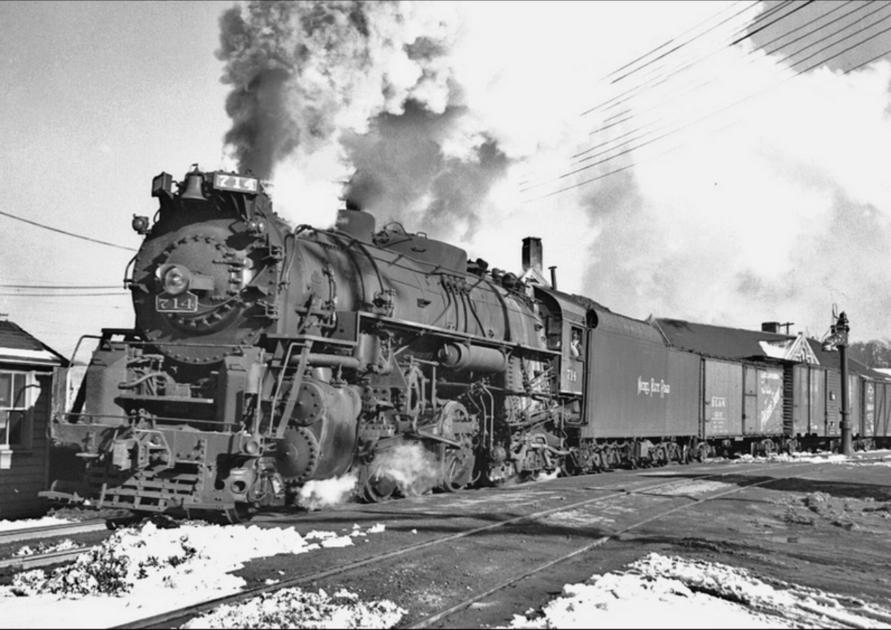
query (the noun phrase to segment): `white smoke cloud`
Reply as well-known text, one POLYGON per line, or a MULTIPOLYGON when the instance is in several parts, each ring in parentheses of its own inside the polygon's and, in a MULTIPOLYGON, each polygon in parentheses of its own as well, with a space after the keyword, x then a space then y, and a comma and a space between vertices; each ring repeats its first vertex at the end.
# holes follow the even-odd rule
POLYGON ((578 113, 621 92, 598 78, 722 10, 729 16, 736 8, 730 3, 677 4, 591 3, 513 5, 509 16, 495 5, 467 4, 463 46, 452 57, 476 58, 476 63, 455 63, 454 77, 464 88, 466 105, 514 163, 504 180, 492 188, 474 236, 464 245, 501 266, 518 266, 520 239, 531 234, 543 237, 545 265, 558 264, 559 288, 589 296, 621 312, 644 319, 648 314, 749 328, 767 320, 794 321, 797 329, 819 335, 826 331, 834 302, 854 320, 853 337, 864 339, 891 335, 885 321, 891 298, 882 287, 889 251, 891 200, 882 175, 890 152, 888 115, 891 65, 881 60, 849 74, 820 67, 798 77, 783 57, 754 49, 749 39, 727 48, 730 33, 758 14, 759 7, 665 58, 669 70, 700 60, 657 86, 655 80, 666 75, 652 68, 642 73, 644 86, 629 103, 632 119, 588 140, 588 132, 602 125, 609 111, 598 110, 583 118, 578 113), (670 131, 667 136, 602 165, 559 180, 555 177, 572 169, 569 157, 595 143, 641 128, 652 132, 630 146, 670 131), (491 58, 481 54, 487 44, 485 34, 507 19, 512 25, 491 58), (550 197, 543 195, 623 167, 628 169, 550 197), (525 181, 547 185, 530 189, 525 181))
POLYGON ((277 155, 275 173, 276 204, 297 223, 332 224, 342 184, 358 165, 379 162, 392 166, 377 215, 404 221, 407 228, 457 242, 497 267, 517 269, 522 237, 542 236, 546 265, 559 265, 559 288, 589 296, 621 312, 643 318, 649 314, 751 328, 766 320, 795 321, 796 328, 818 335, 826 330, 833 301, 849 313, 855 340, 889 335, 884 316, 891 305, 882 277, 889 260, 891 200, 882 175, 891 150, 888 116, 891 64, 881 60, 847 74, 821 67, 800 76, 780 54, 768 55, 747 39, 730 48, 725 43, 765 7, 727 2, 465 2, 368 5, 368 41, 351 48, 364 63, 339 72, 310 63, 306 75, 313 94, 326 94, 337 74, 337 96, 313 97, 332 111, 330 131, 277 155), (727 16, 740 15, 613 86, 605 75, 658 45, 719 14, 727 16), (624 155, 566 177, 558 176, 597 160, 578 163, 571 156, 608 139, 617 147, 638 129, 646 133, 624 155), (623 108, 602 108, 581 117, 580 113, 640 83, 623 108), (410 155, 407 147, 421 147, 419 135, 432 141, 429 152, 410 155), (549 197, 544 195, 593 178, 601 178, 549 197), (607 131, 588 135, 607 121, 616 125, 607 131), (488 161, 481 158, 485 146, 493 151, 488 161), (398 161, 416 157, 410 168, 398 161))

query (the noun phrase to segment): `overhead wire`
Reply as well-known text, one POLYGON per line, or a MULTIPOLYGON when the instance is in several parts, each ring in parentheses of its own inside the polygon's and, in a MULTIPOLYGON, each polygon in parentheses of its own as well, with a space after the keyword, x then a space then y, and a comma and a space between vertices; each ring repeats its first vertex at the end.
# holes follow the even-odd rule
MULTIPOLYGON (((598 164, 605 163, 615 158, 634 150, 641 148, 684 128, 700 122, 750 99, 826 63, 891 30, 891 25, 881 31, 873 34, 821 60, 754 93, 748 95, 741 99, 712 112, 702 118, 692 121, 681 127, 633 148, 628 149, 616 155, 601 161, 598 164)), ((556 195, 588 184, 597 181, 622 170, 627 170, 640 162, 634 162, 623 167, 556 190, 527 201, 538 200, 551 197, 556 195)), ((861 29, 840 41, 827 47, 833 47, 868 28, 861 29)), ((859 65, 845 72, 847 73, 881 57, 881 55, 859 65)), ((597 164, 593 164, 584 168, 589 168, 597 164)), ((564 174, 559 178, 563 178, 569 174, 564 174)))
MULTIPOLYGON (((660 128, 656 123, 661 122, 659 120, 643 123, 638 127, 627 131, 619 135, 594 145, 576 153, 571 156, 573 159, 577 159, 578 164, 587 161, 606 153, 614 148, 604 149, 592 155, 588 155, 594 150, 603 146, 615 143, 619 145, 625 144, 635 140, 639 140, 651 133, 664 129, 664 126, 660 128), (638 134, 635 138, 622 142, 618 142, 619 139, 633 134, 638 134), (643 130, 652 125, 653 129, 646 131, 643 130)), ((840 42, 825 46, 809 56, 794 63, 793 65, 804 62, 840 42)), ((817 41, 801 48, 793 53, 789 53, 788 57, 793 57, 810 48, 817 45, 822 42, 817 41)), ((858 19, 863 19, 872 15, 882 9, 886 8, 890 5, 886 3, 858 19)), ((861 31, 871 27, 888 19, 890 15, 874 22, 870 25, 861 29, 861 31)), ((853 26, 855 21, 830 34, 830 36, 837 34, 844 30, 853 26)), ((693 88, 703 87, 715 79, 708 79, 707 81, 701 82, 693 88)), ((674 99, 691 91, 687 90, 688 91, 676 93, 674 99)), ((765 52, 768 55, 773 54, 779 50, 779 48, 765 52)), ((673 99, 664 99, 660 102, 663 105, 673 99)), ((812 34, 828 25, 828 24, 808 33, 812 34)), ((748 60, 750 64, 755 59, 749 56, 748 60)), ((646 113, 654 108, 651 108, 641 113, 646 113)), ((855 31, 851 36, 858 34, 855 31)), ((850 15, 853 11, 845 15, 850 15)))
POLYGON ((33 284, 4 284, 0 283, 0 288, 29 289, 65 290, 104 289, 120 289, 122 285, 71 285, 67 284, 63 285, 33 284))
MULTIPOLYGON (((657 85, 663 83, 674 75, 692 67, 716 53, 734 46, 734 41, 738 43, 750 35, 739 35, 750 30, 760 19, 764 19, 767 12, 756 16, 731 32, 728 40, 721 43, 718 48, 692 61, 678 69, 666 73, 658 74, 667 68, 663 64, 650 73, 644 76, 641 81, 621 92, 584 111, 581 115, 585 116, 601 108, 610 109, 632 98, 635 94, 643 89, 652 89, 653 85, 657 85)), ((807 0, 804 2, 794 3, 791 10, 779 16, 775 16, 771 21, 762 26, 766 28, 775 24, 809 5, 813 0, 807 0)), ((757 2, 730 17, 737 17, 759 3, 757 2)), ((689 43, 709 33, 714 29, 708 31, 693 39, 689 43)), ((786 4, 781 2, 781 7, 774 7, 771 11, 779 8, 785 8, 786 4)))
MULTIPOLYGON (((585 116, 606 106, 624 95, 637 89, 642 85, 646 85, 647 81, 641 82, 643 83, 636 84, 624 92, 622 92, 587 109, 580 113, 580 116, 585 116)), ((757 0, 756 1, 731 17, 737 17, 744 12, 753 8, 758 4, 757 0)), ((711 29, 686 43, 690 43, 699 37, 701 37, 714 29, 711 29)), ((639 71, 647 66, 639 67, 635 72, 639 71)), ((622 76, 624 78, 631 75, 630 74, 622 76)), ((615 83, 616 81, 611 82, 615 83)))
POLYGON ((10 218, 36 226, 40 228, 59 233, 69 236, 87 241, 129 251, 137 251, 135 248, 122 245, 71 232, 44 224, 0 210, 0 215, 6 216, 10 218))
MULTIPOLYGON (((782 48, 820 30, 838 21, 867 6, 862 4, 854 9, 830 22, 772 50, 768 49, 769 45, 796 31, 828 16, 854 0, 848 0, 835 8, 809 21, 805 24, 780 35, 761 47, 767 55, 773 54, 782 48)), ((647 87, 647 95, 658 93, 657 87, 664 84, 674 77, 699 64, 718 53, 726 52, 732 49, 727 45, 723 44, 717 48, 682 66, 662 76, 656 81, 639 84, 638 88, 647 87)), ((615 114, 604 120, 604 124, 588 133, 590 137, 638 117, 643 113, 646 113, 664 105, 664 100, 655 105, 632 114, 627 107, 622 113, 615 114), (623 114, 624 118, 615 120, 623 114)), ((669 97, 669 101, 713 82, 715 78, 710 78, 692 85, 687 85, 683 91, 677 91, 669 97)), ((624 98, 612 105, 607 109, 630 100, 641 90, 635 89, 624 98)), ((572 155, 574 159, 604 144, 602 143, 572 155)), ((788 16, 791 12, 774 21, 771 25, 788 16)), ((748 52, 750 59, 754 53, 748 52)), ((632 131, 621 135, 629 135, 632 131)))
POLYGON ((65 298, 94 297, 108 297, 112 296, 119 297, 129 295, 129 292, 120 291, 116 292, 105 292, 83 293, 73 294, 43 293, 36 292, 28 293, 16 293, 0 292, 0 297, 42 297, 65 298))
MULTIPOLYGON (((673 128, 662 134, 644 141, 597 161, 562 174, 545 182, 527 186, 520 191, 524 192, 578 173, 582 171, 608 162, 631 152, 649 145, 667 136, 677 132, 747 100, 753 96, 761 93, 770 88, 780 84, 793 77, 808 71, 882 34, 887 31, 880 31, 835 54, 788 77, 775 84, 770 85, 739 100, 733 102, 705 116, 673 128)), ((864 31, 869 29, 891 17, 887 16, 851 33, 839 40, 821 48, 816 52, 791 64, 790 68, 797 66, 825 51, 838 45, 864 31)), ((637 137, 626 141, 611 149, 605 150, 587 158, 589 160, 641 139, 648 134, 642 134, 637 137)), ((831 34, 834 35, 853 26, 853 22, 831 34)), ((804 47, 792 54, 795 55, 815 45, 816 43, 804 47)), ((621 135, 625 136, 641 131, 642 127, 621 135)), ((617 138, 591 148, 614 142, 617 138)), ((646 133, 653 133, 661 129, 654 129, 646 133)), ((573 157, 578 157, 585 152, 578 153, 573 157)), ((869 15, 877 12, 873 10, 869 15)), ((879 8, 886 8, 887 5, 879 8)))
POLYGON ((614 79, 610 82, 613 84, 617 83, 656 62, 681 49, 691 43, 704 36, 726 23, 730 20, 751 9, 758 3, 754 2, 736 13, 713 25, 703 32, 688 40, 677 45, 669 50, 662 53, 655 58, 649 61, 641 66, 614 79))
MULTIPOLYGON (((652 54, 671 44, 675 38, 671 38, 658 46, 644 53, 631 61, 626 63, 604 76, 601 80, 607 79, 622 71, 652 54)), ((676 38, 682 36, 708 21, 717 17, 727 9, 727 8, 721 10, 716 14, 698 23, 679 34, 676 38)), ((758 4, 760 0, 755 0, 746 8, 751 8, 758 4)), ((738 5, 740 1, 736 1, 731 7, 738 5)))
MULTIPOLYGON (((741 0, 739 0, 706 19, 701 21, 660 45, 640 55, 631 61, 624 64, 601 78, 601 82, 607 79, 669 45, 677 39, 714 19, 718 18, 726 11, 740 4, 741 0)), ((775 6, 761 13, 746 23, 746 28, 770 15, 779 9, 794 1, 792 0, 783 0, 775 6)), ((733 14, 731 18, 736 17, 746 11, 751 9, 760 4, 762 0, 754 0, 743 9, 733 14)), ((580 114, 582 116, 600 107, 603 102, 580 114)), ((715 27, 691 39, 691 41, 703 36, 715 27)), ((527 178, 520 182, 521 187, 530 182, 527 178)), ((633 74, 645 66, 641 66, 628 74, 633 74)), ((733 33, 738 33, 742 29, 738 29, 733 33)))

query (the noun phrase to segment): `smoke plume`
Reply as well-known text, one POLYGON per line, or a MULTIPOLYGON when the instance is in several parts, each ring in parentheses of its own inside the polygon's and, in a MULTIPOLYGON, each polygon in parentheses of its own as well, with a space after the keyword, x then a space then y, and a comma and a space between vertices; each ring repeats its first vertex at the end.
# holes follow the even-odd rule
POLYGON ((240 170, 250 170, 262 178, 271 177, 277 164, 300 147, 308 155, 346 130, 363 133, 371 119, 383 112, 399 115, 409 97, 433 112, 442 112, 448 99, 447 68, 441 64, 441 52, 449 47, 440 23, 416 19, 409 8, 392 2, 273 2, 250 2, 244 10, 240 5, 227 10, 221 18, 221 45, 216 55, 225 62, 222 81, 233 86, 225 107, 234 124, 225 137, 240 170))
POLYGON ((462 147, 459 155, 450 155, 445 151, 458 149, 449 146, 453 131, 466 112, 466 108, 450 106, 441 114, 432 113, 410 100, 401 115, 381 114, 373 123, 367 134, 352 134, 344 138, 344 145, 356 172, 348 183, 345 194, 381 219, 400 221, 413 231, 420 230, 437 235, 453 233, 459 238, 473 232, 479 223, 481 210, 490 187, 504 175, 509 161, 495 141, 484 134, 475 135, 470 139, 471 145, 462 147))
MULTIPOLYGON (((260 3, 230 10, 221 18, 223 80, 233 87, 226 106, 233 123, 225 139, 239 167, 274 179, 276 209, 295 222, 330 226, 342 194, 360 201, 377 216, 461 245, 496 266, 516 271, 523 236, 542 237, 546 266, 557 265, 561 290, 584 294, 630 317, 660 316, 757 329, 762 320, 793 321, 796 329, 819 335, 826 330, 834 301, 851 316, 853 339, 887 336, 891 296, 883 287, 891 225, 891 201, 883 169, 891 160, 890 63, 881 59, 844 73, 870 56, 854 47, 846 65, 817 65, 806 73, 786 49, 766 50, 740 36, 765 7, 733 3, 421 2, 260 3), (670 53, 616 69, 669 41, 685 42, 670 53), (580 161, 583 150, 600 157, 580 161)), ((803 25, 828 5, 814 2, 796 13, 803 25)), ((763 32, 765 44, 793 26, 784 22, 763 32)))

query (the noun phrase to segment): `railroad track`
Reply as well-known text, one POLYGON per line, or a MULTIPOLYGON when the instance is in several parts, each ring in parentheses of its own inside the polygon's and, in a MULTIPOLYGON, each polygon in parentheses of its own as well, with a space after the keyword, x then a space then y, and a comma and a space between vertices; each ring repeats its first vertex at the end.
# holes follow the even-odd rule
MULTIPOLYGON (((395 550, 376 554, 331 568, 282 580, 273 584, 244 589, 238 593, 210 600, 120 625, 115 628, 164 628, 177 627, 189 620, 225 604, 232 605, 271 592, 361 570, 366 567, 497 529, 526 521, 532 522, 560 512, 569 512, 590 504, 633 495, 652 494, 660 489, 678 484, 677 478, 647 485, 646 481, 636 487, 620 487, 596 486, 588 489, 604 490, 611 493, 552 507, 505 519, 403 547, 395 550)), ((682 495, 669 495, 679 499, 688 498, 688 503, 658 512, 541 564, 515 575, 491 588, 476 594, 414 623, 410 627, 425 628, 443 620, 481 600, 522 580, 589 551, 625 533, 676 512, 750 488, 794 477, 801 469, 826 465, 825 462, 793 463, 795 474, 773 477, 718 492, 711 492, 701 498, 682 495)), ((744 471, 749 474, 769 470, 776 470, 776 464, 760 467, 744 464, 729 470, 697 478, 696 481, 718 479, 744 471)))
POLYGON ((0 531, 0 545, 15 542, 33 540, 58 536, 63 536, 89 532, 105 530, 107 527, 104 519, 93 519, 84 521, 10 530, 0 531))
POLYGON ((0 560, 0 570, 7 570, 18 571, 27 570, 43 566, 66 563, 72 561, 80 554, 87 553, 96 548, 95 546, 88 546, 30 555, 12 557, 0 560))
MULTIPOLYGON (((55 537, 66 536, 106 530, 105 520, 95 519, 85 521, 50 525, 12 530, 0 531, 0 545, 55 537)), ((44 552, 30 555, 16 556, 0 559, 0 571, 18 571, 67 562, 74 560, 79 554, 91 551, 95 547, 79 547, 77 548, 44 552)))

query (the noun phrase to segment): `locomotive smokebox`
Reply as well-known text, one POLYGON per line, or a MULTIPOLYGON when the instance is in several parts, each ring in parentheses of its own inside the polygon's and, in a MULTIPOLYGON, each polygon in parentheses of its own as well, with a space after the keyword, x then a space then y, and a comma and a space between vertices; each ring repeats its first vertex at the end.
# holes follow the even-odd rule
POLYGON ((375 228, 375 219, 373 215, 360 209, 358 203, 351 199, 346 199, 345 204, 347 208, 338 210, 338 214, 334 228, 366 243, 371 243, 375 228))
POLYGON ((524 273, 531 269, 535 271, 540 277, 543 270, 543 256, 541 239, 537 237, 525 237, 522 242, 522 266, 524 273))

